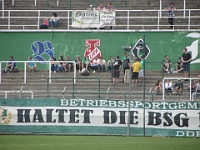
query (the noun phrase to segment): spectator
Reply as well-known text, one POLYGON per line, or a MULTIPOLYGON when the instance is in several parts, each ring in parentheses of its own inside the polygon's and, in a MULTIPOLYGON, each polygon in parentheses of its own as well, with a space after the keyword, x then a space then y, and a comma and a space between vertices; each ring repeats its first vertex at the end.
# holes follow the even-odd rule
POLYGON ((98 71, 101 72, 105 72, 106 65, 106 61, 101 57, 97 60, 98 67, 98 71))
MULTIPOLYGON (((66 67, 66 71, 67 71, 71 72, 73 67, 73 63, 69 62, 67 62, 65 63, 66 67)), ((69 56, 66 56, 66 61, 71 61, 69 58, 69 56)))
MULTIPOLYGON (((111 6, 113 5, 109 2, 108 4, 107 2, 107 7, 105 8, 109 11, 114 11, 117 10, 113 7, 115 6, 111 6)), ((110 26, 111 31, 113 28, 113 26, 110 26)))
POLYGON ((48 23, 48 19, 46 17, 43 21, 43 24, 40 25, 40 29, 48 29, 49 24, 48 23))
POLYGON ((132 77, 132 86, 133 86, 137 86, 138 82, 139 70, 141 69, 141 65, 138 59, 138 58, 135 57, 135 61, 132 66, 133 70, 132 77), (134 84, 135 82, 135 85, 134 84))
POLYGON ((91 64, 90 65, 90 66, 93 71, 94 74, 98 69, 98 57, 96 55, 94 59, 93 59, 91 64))
POLYGON ((174 10, 175 10, 177 9, 173 7, 173 3, 170 3, 168 7, 164 9, 167 10, 168 10, 168 21, 170 25, 170 28, 173 29, 174 27, 174 21, 173 23, 175 15, 174 14, 174 10))
POLYGON ((107 63, 107 69, 110 73, 111 71, 112 73, 114 60, 111 55, 110 58, 107 63))
POLYGON ((115 10, 114 6, 111 6, 113 5, 109 2, 108 4, 107 2, 107 6, 106 9, 109 10, 115 10))
POLYGON ((181 79, 177 79, 179 80, 175 83, 175 86, 174 84, 175 91, 174 91, 176 95, 179 94, 179 96, 182 92, 183 88, 183 81, 182 83, 181 79))
POLYGON ((51 73, 54 72, 52 73, 56 73, 58 67, 57 63, 56 61, 55 63, 56 59, 57 58, 53 57, 51 59, 51 73))
POLYGON ((79 55, 76 55, 76 60, 75 61, 76 65, 76 69, 80 71, 78 72, 81 72, 82 66, 82 62, 79 55))
POLYGON ((82 69, 86 68, 87 72, 88 70, 89 72, 90 62, 89 56, 87 56, 83 59, 82 64, 82 69))
POLYGON ((192 94, 193 99, 194 99, 198 98, 196 97, 200 95, 200 78, 196 84, 196 89, 194 94, 192 94))
POLYGON ((97 8, 97 10, 103 10, 104 9, 103 4, 100 4, 97 8))
POLYGON ((168 55, 165 55, 164 59, 165 57, 165 60, 163 60, 163 70, 168 73, 170 73, 170 67, 172 64, 168 57, 168 55))
POLYGON ((53 13, 53 14, 49 21, 49 26, 50 28, 52 24, 54 28, 58 27, 58 24, 59 18, 57 17, 57 13, 53 13))
POLYGON ((175 65, 176 71, 172 72, 174 73, 177 73, 183 71, 183 64, 180 56, 176 64, 175 65))
POLYGON ((185 78, 188 78, 188 73, 190 70, 190 63, 192 59, 191 54, 187 52, 187 48, 184 48, 183 51, 182 58, 181 59, 183 63, 183 69, 185 78))
POLYGON ((128 84, 130 80, 130 56, 125 53, 124 54, 125 57, 123 61, 124 75, 124 84, 128 84))
POLYGON ((139 71, 139 80, 141 83, 142 84, 144 76, 144 69, 143 71, 144 67, 144 57, 142 56, 140 57, 141 61, 140 59, 141 69, 139 71))
POLYGON ((165 83, 165 91, 166 95, 171 95, 173 91, 172 84, 172 83, 168 78, 165 83))
POLYGON ((60 56, 59 58, 60 64, 59 62, 58 68, 60 72, 65 71, 67 71, 66 66, 64 62, 65 61, 63 57, 64 56, 60 56))
POLYGON ((155 87, 156 95, 160 95, 162 92, 162 84, 161 80, 157 80, 155 87))
POLYGON ((120 74, 120 72, 122 64, 121 59, 120 61, 119 56, 116 56, 116 60, 114 61, 113 68, 113 84, 118 84, 119 82, 118 81, 120 74))
POLYGON ((13 56, 10 56, 10 58, 8 62, 6 63, 6 67, 4 71, 6 73, 7 73, 7 69, 8 70, 11 72, 15 70, 16 68, 17 70, 16 63, 13 56))
POLYGON ((30 71, 31 71, 35 72, 36 68, 36 63, 32 57, 30 57, 32 56, 28 57, 28 62, 27 60, 26 66, 30 73, 30 71))

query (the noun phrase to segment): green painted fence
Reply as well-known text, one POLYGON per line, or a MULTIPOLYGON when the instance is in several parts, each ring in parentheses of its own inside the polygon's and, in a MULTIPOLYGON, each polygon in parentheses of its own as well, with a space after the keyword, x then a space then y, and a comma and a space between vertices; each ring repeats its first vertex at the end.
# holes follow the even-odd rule
MULTIPOLYGON (((191 70, 200 70, 199 60, 200 56, 200 50, 199 45, 200 33, 186 32, 0 32, 0 43, 1 47, 0 54, 0 61, 5 61, 9 59, 9 56, 14 56, 15 60, 22 61, 27 60, 27 57, 32 55, 33 57, 45 60, 49 60, 50 56, 54 55, 58 61, 59 56, 69 56, 71 60, 75 60, 75 55, 80 55, 83 60, 85 50, 87 55, 90 54, 100 52, 102 56, 107 62, 110 56, 114 57, 118 55, 122 57, 124 52, 122 46, 126 46, 135 45, 137 41, 145 36, 145 40, 147 45, 150 49, 150 53, 147 59, 147 63, 146 70, 160 70, 162 60, 164 59, 164 55, 168 55, 172 62, 176 62, 182 54, 182 49, 187 46, 192 52, 193 60, 191 64, 191 70)), ((45 65, 41 68, 47 69, 47 65, 45 65)))

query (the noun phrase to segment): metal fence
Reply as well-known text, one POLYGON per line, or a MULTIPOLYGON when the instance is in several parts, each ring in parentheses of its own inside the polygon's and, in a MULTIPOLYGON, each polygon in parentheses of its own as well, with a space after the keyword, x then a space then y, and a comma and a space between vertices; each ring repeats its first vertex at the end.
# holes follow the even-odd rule
MULTIPOLYGON (((60 18, 59 22, 60 24, 58 29, 63 30, 78 30, 72 27, 73 17, 72 18, 73 10, 1 10, 0 12, 2 13, 1 26, 0 24, 1 29, 18 29, 22 30, 35 29, 39 29, 40 24, 42 24, 43 19, 49 16, 54 12, 58 13, 60 18)), ((116 24, 112 30, 121 30, 125 31, 134 30, 168 30, 170 26, 169 25, 167 20, 168 18, 166 10, 116 10, 116 15, 115 20, 116 24)), ((199 29, 200 25, 199 23, 200 17, 198 14, 200 13, 200 9, 180 9, 176 11, 174 28, 178 30, 179 29, 189 30, 192 29, 199 29)), ((84 28, 80 28, 80 30, 85 30, 84 28)), ((81 12, 86 10, 80 10, 81 12)), ((55 30, 54 29, 49 30, 55 30)))

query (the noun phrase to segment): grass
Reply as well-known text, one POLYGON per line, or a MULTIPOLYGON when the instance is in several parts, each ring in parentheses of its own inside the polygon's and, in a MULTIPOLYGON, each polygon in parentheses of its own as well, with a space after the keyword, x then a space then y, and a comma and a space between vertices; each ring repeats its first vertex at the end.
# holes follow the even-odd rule
POLYGON ((47 149, 50 150, 60 150, 64 149, 71 150, 200 150, 200 138, 176 138, 154 137, 133 137, 111 136, 62 136, 28 135, 0 135, 0 149, 3 150, 43 150, 47 149))

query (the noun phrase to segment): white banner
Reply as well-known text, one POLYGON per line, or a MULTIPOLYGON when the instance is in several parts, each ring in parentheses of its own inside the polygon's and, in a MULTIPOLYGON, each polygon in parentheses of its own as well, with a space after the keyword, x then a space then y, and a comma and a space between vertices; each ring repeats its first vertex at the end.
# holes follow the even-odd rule
POLYGON ((101 28, 107 26, 112 26, 116 25, 115 20, 115 11, 103 10, 105 11, 92 10, 94 11, 73 11, 73 14, 72 27, 77 28, 101 28))
MULTIPOLYGON (((65 126, 98 126, 121 127, 127 127, 128 119, 128 112, 127 108, 99 108, 89 107, 85 108, 81 107, 14 107, 6 106, 8 107, 0 106, 0 124, 15 125, 42 125, 65 126)), ((199 110, 158 110, 146 109, 145 114, 145 120, 146 128, 172 129, 195 130, 200 130, 200 114, 199 110)), ((130 111, 130 126, 134 127, 143 128, 143 109, 139 108, 131 108, 130 111)))

